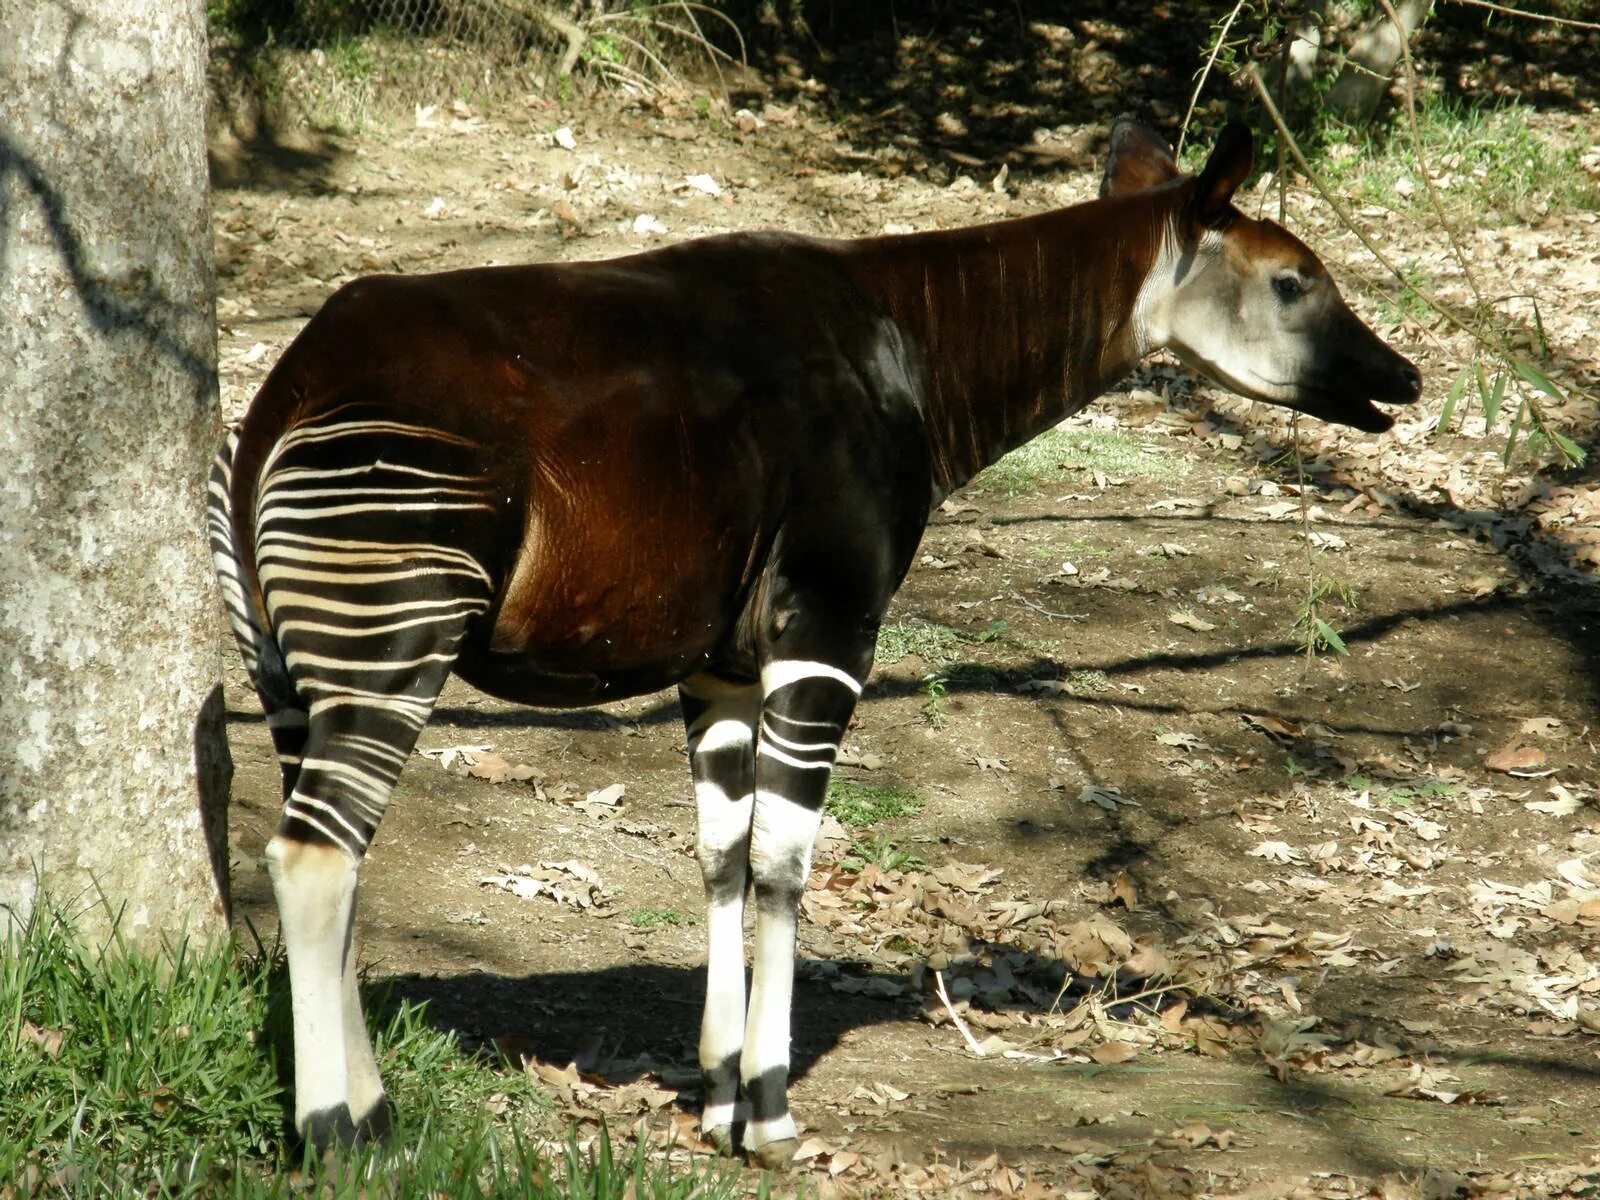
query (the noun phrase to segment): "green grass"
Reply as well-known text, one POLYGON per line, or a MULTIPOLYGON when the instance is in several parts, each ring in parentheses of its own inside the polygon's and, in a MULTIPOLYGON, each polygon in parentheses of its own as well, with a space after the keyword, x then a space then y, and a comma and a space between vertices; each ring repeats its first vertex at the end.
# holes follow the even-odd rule
POLYGON ((942 667, 961 659, 969 647, 1007 641, 1008 622, 994 621, 981 631, 974 632, 917 618, 887 624, 880 629, 875 654, 875 662, 879 665, 891 664, 913 655, 922 659, 931 666, 942 667))
POLYGON ((923 807, 923 800, 911 789, 885 785, 872 785, 836 777, 830 784, 824 809, 847 827, 858 829, 895 817, 914 815, 923 807))
POLYGON ((875 865, 884 870, 926 871, 926 862, 920 855, 903 849, 882 835, 876 835, 868 841, 853 839, 848 853, 839 863, 846 870, 859 872, 868 864, 875 865))
POLYGON ((1351 774, 1339 782, 1350 791, 1372 791, 1377 802, 1382 805, 1407 808, 1419 800, 1452 798, 1459 793, 1459 786, 1446 780, 1431 780, 1412 786, 1377 787, 1370 778, 1359 774, 1351 774))
POLYGON ((471 1197, 687 1200, 733 1196, 738 1182, 726 1164, 712 1161, 670 1170, 638 1148, 620 1150, 604 1137, 586 1152, 569 1136, 564 1154, 548 1158, 532 1145, 535 1134, 556 1133, 545 1101, 528 1074, 465 1053, 453 1035, 433 1029, 418 1006, 377 1002, 377 1054, 398 1118, 391 1145, 309 1161, 287 1133, 276 1059, 287 1017, 286 976, 281 958, 239 954, 231 942, 174 942, 154 958, 134 953, 116 935, 105 945, 87 945, 60 910, 43 904, 25 926, 6 940, 0 962, 0 1181, 0 1194, 59 1197, 269 1198, 311 1195, 329 1200, 471 1197))
POLYGON ((671 907, 638 906, 630 910, 628 916, 630 924, 639 929, 651 929, 665 927, 674 927, 692 923, 692 918, 688 917, 671 907))
POLYGON ((1139 441, 1123 433, 1082 428, 1057 427, 1044 433, 999 460, 976 477, 974 487, 1014 497, 1049 486, 1060 486, 1062 471, 1099 471, 1107 476, 1119 478, 1142 477, 1170 479, 1181 477, 1187 469, 1182 460, 1166 452, 1149 450, 1139 441))
POLYGON ((1437 291, 1438 283, 1430 274, 1413 265, 1403 269, 1405 281, 1398 292, 1378 298, 1375 304, 1380 320, 1389 323, 1397 323, 1405 318, 1419 323, 1431 318, 1433 310, 1418 288, 1430 293, 1437 291))
POLYGON ((1060 676, 1059 681, 1069 693, 1080 694, 1106 692, 1110 686, 1108 677, 1104 671, 1092 669, 1069 669, 1060 676))
POLYGON ((1111 557, 1112 550, 1097 546, 1088 537, 1079 537, 1067 542, 1052 545, 1031 547, 1028 552, 1032 558, 1043 561, 1058 562, 1064 560, 1080 560, 1111 557))
MULTIPOLYGON (((1537 133, 1528 120, 1532 110, 1519 104, 1477 105, 1430 94, 1419 103, 1418 125, 1424 156, 1437 186, 1442 178, 1449 184, 1438 189, 1447 212, 1458 218, 1492 216, 1505 220, 1525 220, 1536 211, 1584 210, 1597 202, 1597 189, 1579 164, 1580 147, 1557 145, 1537 133)), ((1430 207, 1426 189, 1418 174, 1410 130, 1403 117, 1374 137, 1328 130, 1319 165, 1332 182, 1361 202, 1405 209, 1430 207), (1410 181, 1409 194, 1403 194, 1403 180, 1410 181)))
POLYGON ((972 641, 971 635, 953 627, 919 619, 912 619, 884 625, 880 630, 874 658, 879 665, 893 664, 909 656, 916 656, 935 667, 957 660, 972 641))

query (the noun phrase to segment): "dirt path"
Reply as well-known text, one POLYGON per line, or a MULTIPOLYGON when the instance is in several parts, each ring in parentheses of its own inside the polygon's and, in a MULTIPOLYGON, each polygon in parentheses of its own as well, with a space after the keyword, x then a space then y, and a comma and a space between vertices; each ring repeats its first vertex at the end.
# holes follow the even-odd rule
MULTIPOLYGON (((1278 465, 1282 421, 1219 399, 1159 365, 1036 449, 1031 463, 980 481, 945 505, 900 596, 841 771, 855 797, 902 811, 855 832, 832 826, 805 904, 793 1098, 807 1134, 802 1176, 825 1193, 1405 1196, 1590 1194, 1599 1150, 1600 816, 1596 810, 1600 590, 1574 573, 1551 578, 1494 517, 1394 488, 1384 460, 1482 457, 1425 440, 1439 397, 1383 447, 1326 435, 1309 497, 1321 565, 1354 595, 1329 611, 1351 653, 1306 664, 1292 631, 1307 579, 1295 480, 1278 465), (934 989, 931 963, 985 1054, 971 1052, 934 989), (1487 769, 1515 742, 1523 777, 1487 769)), ((474 747, 537 772, 528 782, 473 777, 461 755, 414 759, 364 873, 363 959, 469 1041, 586 1074, 556 1089, 567 1115, 672 1123, 692 1098, 702 930, 681 728, 674 699, 657 695, 578 714, 519 711, 452 684, 422 747, 474 747), (525 898, 483 880, 542 863, 546 894, 525 898)), ((294 332, 336 284, 358 273, 613 254, 669 239, 750 226, 857 235, 1018 215, 1090 195, 1090 171, 940 181, 883 171, 817 120, 774 104, 744 128, 671 108, 433 114, 424 125, 255 168, 264 181, 218 194, 225 404, 236 413, 294 332)), ((232 657, 228 680, 234 750, 236 887, 243 912, 270 929, 270 895, 257 861, 277 816, 276 767, 247 682, 232 657)))

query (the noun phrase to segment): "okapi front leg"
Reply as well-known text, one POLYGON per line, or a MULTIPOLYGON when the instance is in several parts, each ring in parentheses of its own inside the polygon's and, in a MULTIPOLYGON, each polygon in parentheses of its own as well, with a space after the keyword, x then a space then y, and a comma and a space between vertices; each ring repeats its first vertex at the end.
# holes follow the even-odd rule
POLYGON ((699 1059, 705 1090, 701 1134, 725 1152, 732 1152, 734 1124, 747 1118, 738 1103, 740 1058, 743 1046, 746 1011, 743 918, 748 875, 749 838, 755 788, 755 730, 761 700, 760 687, 701 674, 681 685, 680 693, 697 804, 697 858, 701 866, 707 901, 707 956, 706 993, 699 1047, 699 1059))
POLYGON ((789 1164, 798 1146, 797 1129, 788 1105, 792 998, 799 902, 809 875, 811 854, 837 749, 862 688, 855 675, 822 662, 789 660, 771 663, 761 672, 764 697, 756 761, 756 794, 750 842, 750 862, 757 911, 752 989, 740 1070, 750 1113, 743 1146, 762 1166, 774 1168, 789 1164))

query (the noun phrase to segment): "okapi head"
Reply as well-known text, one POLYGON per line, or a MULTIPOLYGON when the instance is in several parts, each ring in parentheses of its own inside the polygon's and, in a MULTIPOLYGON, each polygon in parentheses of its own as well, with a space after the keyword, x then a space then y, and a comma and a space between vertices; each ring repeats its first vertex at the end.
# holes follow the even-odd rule
POLYGON ((1179 204, 1167 207, 1155 265, 1148 274, 1135 311, 1150 349, 1169 347, 1183 362, 1236 393, 1370 432, 1383 432, 1394 422, 1371 403, 1410 404, 1421 395, 1421 375, 1414 365, 1389 347, 1351 312, 1322 263, 1308 247, 1276 222, 1246 217, 1231 201, 1253 166, 1252 138, 1245 125, 1227 125, 1199 176, 1181 176, 1170 148, 1157 133, 1126 115, 1114 123, 1101 197, 1125 196, 1150 189, 1180 189, 1179 204))

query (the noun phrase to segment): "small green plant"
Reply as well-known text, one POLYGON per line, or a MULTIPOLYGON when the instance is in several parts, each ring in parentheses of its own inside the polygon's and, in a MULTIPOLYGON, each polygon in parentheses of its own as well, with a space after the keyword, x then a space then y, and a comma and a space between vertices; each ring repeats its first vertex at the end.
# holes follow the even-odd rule
POLYGON ((638 906, 630 910, 628 916, 630 924, 639 929, 652 929, 666 927, 675 927, 692 923, 692 918, 688 917, 671 907, 638 906))
POLYGON ((1293 627, 1301 652, 1309 659, 1320 653, 1331 652, 1340 655, 1348 655, 1348 648, 1338 631, 1322 615, 1329 604, 1336 603, 1350 607, 1356 602, 1356 590, 1344 581, 1318 575, 1310 578, 1298 609, 1293 627))
POLYGON ((1066 672, 1060 681, 1068 691, 1078 693, 1099 693, 1107 691, 1110 686, 1108 677, 1104 671, 1088 669, 1073 669, 1066 672))
POLYGON ((1458 794, 1459 789, 1456 784, 1443 780, 1430 780, 1420 784, 1409 786, 1398 786, 1387 791, 1382 798, 1384 803, 1399 807, 1407 807, 1419 800, 1451 798, 1458 794))
POLYGON ((874 865, 883 870, 920 871, 926 870, 925 860, 914 852, 903 850, 885 836, 877 835, 869 841, 853 840, 848 854, 840 861, 840 866, 849 871, 859 872, 867 865, 874 865))
MULTIPOLYGON (((1487 433, 1493 432, 1505 410, 1508 384, 1518 380, 1528 388, 1561 403, 1565 398, 1560 389, 1539 369, 1523 359, 1510 359, 1509 365, 1486 371, 1480 358, 1476 357, 1460 369, 1452 383, 1435 427, 1435 434, 1446 431, 1458 412, 1464 421, 1470 411, 1474 398, 1478 401, 1487 433)), ((1524 427, 1531 426, 1525 444, 1531 453, 1538 454, 1552 444, 1565 461, 1575 466, 1583 466, 1588 452, 1569 437, 1541 420, 1525 394, 1512 415, 1502 453, 1502 463, 1509 466, 1524 427)), ((1548 353, 1542 322, 1538 323, 1538 334, 1542 349, 1548 353)))
POLYGON ((873 785, 836 777, 831 783, 825 802, 825 811, 849 828, 859 829, 887 819, 914 815, 921 810, 924 801, 911 789, 886 785, 873 785))
POLYGON ((348 83, 365 85, 371 81, 376 71, 376 60, 371 46, 367 40, 360 38, 342 38, 325 49, 326 62, 335 75, 348 83))
POLYGON ((943 729, 948 719, 942 705, 948 693, 948 680, 945 675, 936 673, 927 677, 922 684, 921 690, 924 696, 921 710, 926 720, 936 729, 943 729))
POLYGON ((1062 560, 1081 560, 1110 557, 1110 549, 1095 546, 1089 538, 1079 537, 1063 544, 1030 547, 1028 554, 1035 559, 1059 563, 1062 560))
POLYGON ((622 42, 616 35, 601 33, 591 36, 585 44, 580 57, 586 63, 619 63, 623 61, 624 51, 622 42))
POLYGON ((919 657, 932 666, 941 667, 957 662, 966 646, 989 645, 1008 642, 1009 621, 993 620, 982 631, 972 632, 918 618, 883 625, 879 632, 875 658, 879 665, 891 664, 909 656, 919 657))
POLYGON ((1435 283, 1427 273, 1414 264, 1404 270, 1405 282, 1397 293, 1383 298, 1377 305, 1380 318, 1387 322, 1398 322, 1404 319, 1420 323, 1432 318, 1432 308, 1424 296, 1435 288, 1435 283))

